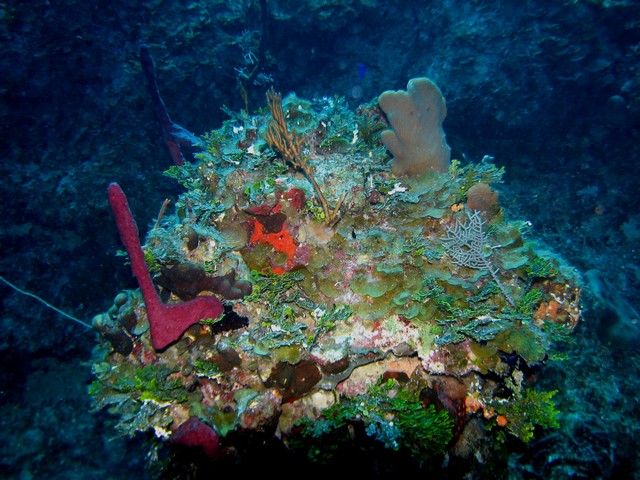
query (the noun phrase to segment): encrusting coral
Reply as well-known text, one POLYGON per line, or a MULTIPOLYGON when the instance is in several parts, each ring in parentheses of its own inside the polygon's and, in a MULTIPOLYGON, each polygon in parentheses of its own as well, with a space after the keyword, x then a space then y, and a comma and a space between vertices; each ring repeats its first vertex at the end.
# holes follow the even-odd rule
POLYGON ((408 83, 406 91, 385 91, 378 98, 379 107, 384 111, 392 129, 382 131, 382 141, 394 157, 393 172, 399 175, 417 175, 429 170, 444 172, 448 171, 451 151, 442 128, 442 124, 446 116, 446 102, 439 88, 429 78, 412 78, 408 83))
MULTIPOLYGON (((538 392, 534 375, 554 353, 555 342, 566 341, 580 317, 580 287, 577 273, 526 236, 526 221, 508 221, 496 199, 490 206, 493 216, 466 206, 472 185, 500 183, 503 172, 485 157, 481 163, 450 163, 441 130, 436 136, 441 154, 437 163, 408 157, 394 159, 394 171, 401 163, 403 176, 394 175, 377 126, 361 139, 359 125, 378 122, 377 105, 363 106, 356 115, 338 99, 302 100, 288 96, 288 115, 277 97, 270 98, 273 116, 236 114, 219 129, 203 136, 195 162, 172 168, 166 173, 186 186, 173 214, 166 213, 149 235, 143 252, 123 191, 113 183, 108 194, 142 294, 129 292, 96 320, 101 334, 94 356, 92 394, 96 408, 108 407, 118 418, 118 428, 128 435, 151 430, 159 440, 195 446, 222 463, 275 444, 316 461, 331 462, 360 449, 397 454, 419 465, 440 465, 445 455, 466 462, 478 461, 469 445, 503 445, 506 438, 530 441, 539 427, 553 428, 555 411, 550 393, 538 392), (328 198, 344 198, 332 212, 318 207, 319 185, 328 198), (304 175, 292 175, 290 169, 274 160, 271 147, 304 175), (155 289, 154 280, 165 288, 163 305, 155 289), (152 279, 144 258, 152 265, 152 279)), ((427 125, 440 127, 445 104, 435 95, 428 104, 429 117, 414 117, 426 123, 412 130, 422 144, 427 125)), ((500 460, 503 450, 484 446, 483 461, 500 460)), ((421 91, 425 84, 420 78, 407 89, 421 91)), ((428 83, 431 94, 440 92, 428 83)))

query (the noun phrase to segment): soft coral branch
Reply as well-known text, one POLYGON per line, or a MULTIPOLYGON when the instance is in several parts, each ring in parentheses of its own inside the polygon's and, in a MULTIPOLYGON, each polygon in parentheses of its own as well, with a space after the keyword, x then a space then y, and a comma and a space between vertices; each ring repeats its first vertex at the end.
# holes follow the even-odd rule
POLYGON ((306 158, 301 155, 303 140, 299 133, 293 130, 289 131, 286 121, 282 105, 282 98, 280 94, 276 92, 271 88, 267 93, 267 98, 268 104, 272 118, 268 122, 265 139, 271 148, 279 152, 285 160, 295 169, 301 170, 305 176, 312 184, 322 207, 325 217, 325 222, 329 225, 335 225, 339 219, 339 210, 346 194, 342 195, 335 208, 331 210, 326 199, 319 185, 313 176, 311 168, 307 163, 306 158))

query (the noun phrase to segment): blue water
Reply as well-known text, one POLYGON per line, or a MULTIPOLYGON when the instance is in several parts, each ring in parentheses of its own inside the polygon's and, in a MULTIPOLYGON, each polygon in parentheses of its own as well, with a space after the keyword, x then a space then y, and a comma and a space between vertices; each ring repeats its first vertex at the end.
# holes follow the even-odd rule
MULTIPOLYGON (((0 248, 0 276, 84 323, 109 308, 116 293, 137 286, 117 251, 122 248, 107 204, 106 186, 116 179, 128 193, 142 234, 155 219, 165 198, 174 198, 182 190, 162 173, 171 163, 137 59, 142 42, 154 52, 160 90, 172 120, 198 135, 219 126, 230 111, 263 109, 269 86, 304 97, 341 96, 354 108, 375 98, 384 90, 405 88, 408 79, 425 75, 437 82, 447 100, 446 134, 454 158, 477 161, 487 154, 507 170, 499 199, 511 216, 530 220, 533 232, 582 273, 585 312, 565 361, 543 370, 539 381, 548 389, 557 389, 563 427, 511 454, 509 467, 490 476, 502 478, 640 478, 638 403, 639 382, 640 198, 637 193, 640 147, 640 4, 632 0, 509 0, 381 1, 179 1, 101 2, 36 0, 0 2, 0 248)), ((2 309, 0 347, 0 478, 146 478, 156 471, 147 467, 147 439, 117 437, 109 413, 92 411, 86 389, 92 378, 88 364, 96 333, 4 283, 0 287, 2 309)), ((467 478, 486 478, 489 474, 475 469, 467 478)))

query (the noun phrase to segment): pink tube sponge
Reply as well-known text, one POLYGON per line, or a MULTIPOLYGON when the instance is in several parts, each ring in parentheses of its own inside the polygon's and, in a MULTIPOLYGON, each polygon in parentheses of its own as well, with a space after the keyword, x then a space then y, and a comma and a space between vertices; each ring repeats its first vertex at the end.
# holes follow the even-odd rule
POLYGON ((126 195, 117 183, 110 183, 108 190, 109 201, 124 245, 129 255, 132 271, 137 280, 144 299, 149 319, 153 347, 157 350, 162 350, 172 343, 178 340, 188 328, 203 319, 216 318, 222 314, 224 310, 222 303, 214 297, 208 296, 201 296, 187 302, 170 305, 166 305, 161 302, 150 275, 148 269, 140 243, 138 229, 129 207, 126 195))

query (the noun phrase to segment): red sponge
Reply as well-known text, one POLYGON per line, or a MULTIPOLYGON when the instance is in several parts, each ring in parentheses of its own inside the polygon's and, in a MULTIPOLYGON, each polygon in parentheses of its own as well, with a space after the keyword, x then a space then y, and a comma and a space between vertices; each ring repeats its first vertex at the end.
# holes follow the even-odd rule
POLYGON ((170 439, 171 443, 184 445, 191 447, 200 447, 207 456, 211 458, 218 456, 219 452, 219 436, 212 428, 200 420, 196 417, 191 417, 175 429, 170 439))
POLYGON ((161 302, 150 276, 140 243, 138 229, 128 204, 127 197, 117 183, 111 183, 108 189, 109 201, 115 217, 122 241, 129 255, 133 273, 139 284, 146 306, 149 319, 153 347, 157 350, 161 350, 179 339, 188 328, 203 319, 211 318, 215 319, 223 313, 224 309, 222 304, 217 298, 210 296, 201 296, 187 302, 170 305, 166 305, 161 302))

